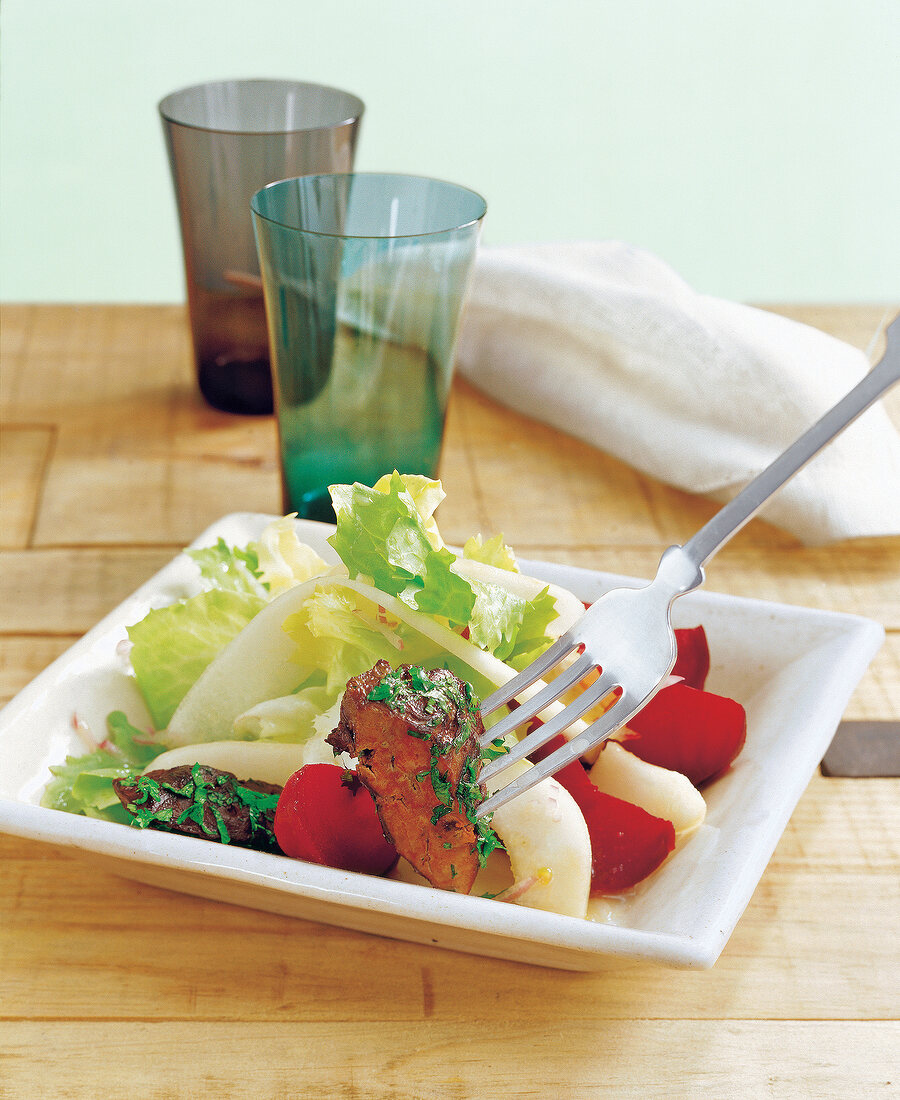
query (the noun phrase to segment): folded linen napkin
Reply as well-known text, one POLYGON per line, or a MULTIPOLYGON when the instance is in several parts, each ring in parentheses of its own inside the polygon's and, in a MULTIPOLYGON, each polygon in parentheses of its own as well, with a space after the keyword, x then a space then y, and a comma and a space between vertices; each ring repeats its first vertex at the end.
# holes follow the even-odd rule
MULTIPOLYGON (((650 475, 691 492, 708 493, 723 501, 732 497, 858 381, 870 367, 864 353, 813 328, 758 309, 697 293, 654 254, 613 241, 482 248, 478 258, 458 346, 458 369, 472 383, 498 401, 595 445, 650 475)), ((812 546, 841 538, 900 534, 900 435, 880 403, 871 408, 768 502, 760 514, 812 546)))

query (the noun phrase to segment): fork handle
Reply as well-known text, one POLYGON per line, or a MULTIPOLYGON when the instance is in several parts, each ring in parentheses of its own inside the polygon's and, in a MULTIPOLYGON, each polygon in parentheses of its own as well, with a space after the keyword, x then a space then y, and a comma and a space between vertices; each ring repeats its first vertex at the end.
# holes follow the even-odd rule
MULTIPOLYGON (((783 453, 758 475, 684 545, 683 552, 700 569, 722 546, 746 524, 775 492, 895 383, 900 379, 900 338, 892 344, 889 337, 888 349, 880 361, 863 379, 783 453)), ((900 321, 895 321, 890 328, 896 328, 900 321)))

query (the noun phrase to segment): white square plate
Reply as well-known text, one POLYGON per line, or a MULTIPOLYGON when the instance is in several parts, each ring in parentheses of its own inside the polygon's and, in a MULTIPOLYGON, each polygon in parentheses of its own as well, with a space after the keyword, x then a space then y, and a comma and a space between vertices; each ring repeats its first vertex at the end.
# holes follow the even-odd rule
MULTIPOLYGON (((625 961, 703 968, 714 964, 748 902, 793 810, 826 749, 852 693, 885 635, 880 625, 864 618, 698 591, 676 602, 676 625, 705 625, 713 658, 708 689, 740 700, 748 714, 748 740, 733 769, 704 792, 708 805, 707 823, 616 911, 615 924, 586 921, 398 881, 343 872, 277 856, 68 814, 38 805, 51 765, 84 751, 72 726, 75 714, 100 731, 110 710, 123 709, 137 725, 147 720, 143 704, 116 648, 126 630, 151 608, 197 592, 196 568, 181 554, 45 670, 0 713, 0 830, 24 837, 70 846, 122 876, 187 893, 404 940, 565 969, 597 971, 625 961)), ((632 578, 522 560, 522 571, 561 584, 586 601, 632 578)), ((230 544, 245 545, 274 517, 244 513, 226 516, 197 539, 193 546, 209 545, 221 536, 230 544)), ((300 522, 300 536, 332 561, 328 525, 300 522)))

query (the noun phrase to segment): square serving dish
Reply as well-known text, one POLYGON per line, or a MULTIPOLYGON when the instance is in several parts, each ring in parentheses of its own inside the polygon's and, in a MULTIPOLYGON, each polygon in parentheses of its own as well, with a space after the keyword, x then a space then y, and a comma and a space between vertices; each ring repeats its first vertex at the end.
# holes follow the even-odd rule
MULTIPOLYGON (((282 857, 68 814, 38 805, 51 765, 85 751, 73 728, 73 715, 102 730, 110 710, 123 709, 137 725, 148 720, 141 698, 117 648, 126 630, 150 609, 197 592, 196 567, 180 554, 45 670, 0 712, 0 831, 68 846, 118 875, 177 891, 384 936, 517 961, 572 970, 601 970, 624 962, 700 968, 713 966, 745 908, 793 810, 827 748, 854 689, 885 636, 881 625, 860 617, 698 591, 676 602, 676 626, 704 625, 713 657, 708 690, 737 698, 748 710, 748 741, 731 771, 704 791, 708 806, 707 822, 662 868, 615 908, 615 924, 581 920, 404 882, 339 871, 282 857)), ((521 571, 567 587, 584 600, 594 600, 608 588, 635 582, 633 578, 521 560, 521 571)), ((256 537, 272 516, 239 512, 222 518, 191 545, 204 547, 221 538, 240 546, 256 537)), ((300 537, 331 561, 335 555, 326 542, 332 526, 298 520, 300 537)))

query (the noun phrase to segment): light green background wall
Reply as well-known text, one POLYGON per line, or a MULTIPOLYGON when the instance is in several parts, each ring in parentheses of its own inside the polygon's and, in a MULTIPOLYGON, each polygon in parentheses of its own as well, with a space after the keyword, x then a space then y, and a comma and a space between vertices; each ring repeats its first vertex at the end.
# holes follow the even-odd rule
POLYGON ((900 292, 900 0, 454 0, 1 0, 0 19, 0 296, 7 300, 180 300, 183 286, 177 228, 156 103, 167 91, 202 80, 233 76, 283 76, 335 84, 359 93, 367 104, 356 166, 436 175, 470 185, 489 199, 484 242, 616 237, 649 247, 705 292, 754 301, 890 301, 900 292))

